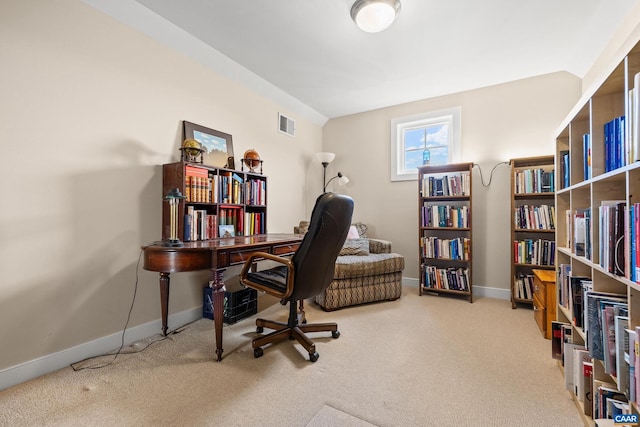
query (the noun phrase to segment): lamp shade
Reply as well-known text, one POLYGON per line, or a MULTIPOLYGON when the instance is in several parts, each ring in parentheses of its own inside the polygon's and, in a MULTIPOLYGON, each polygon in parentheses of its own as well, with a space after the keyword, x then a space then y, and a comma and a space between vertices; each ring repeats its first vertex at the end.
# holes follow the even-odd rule
POLYGON ((401 6, 399 0, 356 0, 351 9, 351 16, 353 20, 359 28, 366 32, 373 33, 382 31, 391 25, 399 13, 401 6))
POLYGON ((325 163, 329 164, 333 161, 335 157, 335 153, 327 152, 319 152, 315 154, 316 159, 321 163, 325 163))

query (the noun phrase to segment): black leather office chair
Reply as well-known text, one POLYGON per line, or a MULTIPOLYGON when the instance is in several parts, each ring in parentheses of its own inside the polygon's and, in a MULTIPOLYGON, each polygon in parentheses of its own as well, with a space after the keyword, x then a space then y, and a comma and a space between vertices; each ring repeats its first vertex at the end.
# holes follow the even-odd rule
POLYGON ((242 284, 280 298, 284 306, 288 302, 290 306, 289 315, 287 323, 262 319, 256 319, 257 332, 262 333, 265 327, 276 330, 269 334, 255 338, 252 343, 255 358, 263 355, 262 346, 287 338, 295 339, 308 351, 310 361, 315 362, 319 356, 315 349, 315 345, 304 333, 311 332, 331 331, 333 339, 340 336, 336 323, 307 324, 303 312, 300 318, 297 311, 298 302, 316 295, 323 291, 333 280, 336 259, 345 241, 351 222, 354 203, 350 197, 326 192, 317 199, 312 214, 308 230, 298 249, 290 259, 263 252, 254 252, 245 263, 240 278, 242 284), (282 264, 270 269, 255 272, 251 272, 253 264, 260 259, 272 260, 282 264))

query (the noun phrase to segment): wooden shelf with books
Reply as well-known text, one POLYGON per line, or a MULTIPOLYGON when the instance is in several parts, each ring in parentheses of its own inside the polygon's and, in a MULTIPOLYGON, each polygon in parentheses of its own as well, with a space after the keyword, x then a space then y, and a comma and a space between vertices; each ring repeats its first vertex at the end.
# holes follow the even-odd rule
POLYGON ((640 395, 640 158, 638 91, 640 87, 640 42, 615 64, 599 86, 585 95, 563 123, 556 135, 556 164, 563 171, 556 176, 556 210, 560 218, 556 226, 557 304, 557 319, 554 323, 552 339, 553 355, 563 366, 566 385, 588 425, 599 424, 601 419, 611 418, 613 414, 637 414, 640 395))
MULTIPOLYGON (((178 238, 183 241, 206 240, 224 237, 266 234, 267 214, 267 178, 263 175, 251 172, 233 170, 180 161, 163 165, 163 194, 167 194, 173 189, 178 189, 185 198, 179 201, 177 210, 178 226, 178 238)), ((165 240, 170 234, 170 215, 168 203, 163 203, 162 235, 165 240)))
MULTIPOLYGON (((546 156, 515 158, 510 160, 511 170, 511 243, 511 302, 514 309, 520 304, 532 305, 534 301, 534 269, 554 269, 555 255, 555 224, 556 220, 554 196, 555 186, 555 168, 553 155, 546 156)), ((540 316, 546 313, 535 313, 540 316)))
POLYGON ((472 270, 472 247, 471 243, 472 227, 472 200, 471 196, 473 163, 462 163, 458 164, 423 166, 419 168, 419 246, 420 276, 419 295, 426 293, 457 295, 466 297, 473 303, 472 270))

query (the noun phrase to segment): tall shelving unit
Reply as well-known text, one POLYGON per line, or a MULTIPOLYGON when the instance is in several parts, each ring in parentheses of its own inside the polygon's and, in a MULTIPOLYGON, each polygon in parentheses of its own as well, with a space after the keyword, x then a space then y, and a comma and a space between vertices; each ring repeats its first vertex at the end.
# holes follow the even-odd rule
POLYGON ((419 176, 419 245, 420 277, 419 294, 430 293, 440 293, 467 297, 473 303, 472 270, 472 199, 471 195, 473 162, 445 165, 423 166, 418 168, 419 176))
POLYGON ((517 308, 518 304, 533 304, 534 280, 533 269, 544 269, 553 270, 555 257, 555 205, 554 197, 555 185, 555 176, 554 155, 511 159, 511 234, 511 298, 512 308, 517 308))
MULTIPOLYGON (((565 268, 573 276, 584 277, 583 287, 590 283, 594 292, 614 293, 627 303, 628 330, 640 331, 640 319, 640 276, 634 273, 639 266, 635 248, 640 249, 638 226, 632 218, 637 218, 640 199, 640 154, 637 137, 638 113, 637 92, 640 79, 640 42, 614 65, 598 87, 586 94, 565 120, 556 135, 556 193, 555 204, 558 217, 556 235, 556 253, 558 301, 557 308, 557 320, 568 325, 572 342, 589 350, 594 373, 588 383, 593 389, 592 396, 597 397, 597 387, 604 383, 611 384, 630 402, 630 413, 638 414, 638 398, 640 390, 635 390, 633 395, 623 377, 629 367, 617 357, 621 356, 616 346, 615 355, 622 370, 613 375, 609 373, 605 361, 592 355, 599 339, 593 330, 584 331, 588 321, 578 322, 574 296, 581 295, 583 303, 588 305, 588 294, 571 291, 570 281, 565 280, 565 268), (606 205, 622 208, 622 234, 617 226, 610 228, 606 205), (612 270, 610 260, 612 256, 619 261, 620 271, 612 270)), ((593 414, 593 408, 572 393, 578 407, 584 417, 585 425, 602 424, 593 414)), ((565 362, 565 377, 575 374, 567 371, 565 362)), ((640 373, 636 365, 635 376, 640 373)), ((616 337, 615 344, 621 343, 616 337)))

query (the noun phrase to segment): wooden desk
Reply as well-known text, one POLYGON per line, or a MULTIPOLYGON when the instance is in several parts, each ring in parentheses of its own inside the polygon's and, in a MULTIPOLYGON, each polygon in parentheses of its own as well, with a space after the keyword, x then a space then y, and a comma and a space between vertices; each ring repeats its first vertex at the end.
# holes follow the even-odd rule
POLYGON ((206 241, 185 242, 183 247, 171 247, 160 244, 154 244, 142 247, 144 254, 143 269, 161 273, 159 278, 162 318, 162 334, 167 335, 167 326, 170 280, 169 273, 204 270, 208 269, 212 271, 214 322, 216 341, 216 352, 218 361, 222 360, 222 336, 224 291, 223 272, 226 267, 243 264, 250 254, 256 251, 261 251, 279 255, 286 255, 294 253, 300 245, 303 235, 289 234, 269 234, 252 236, 210 240, 206 241))

